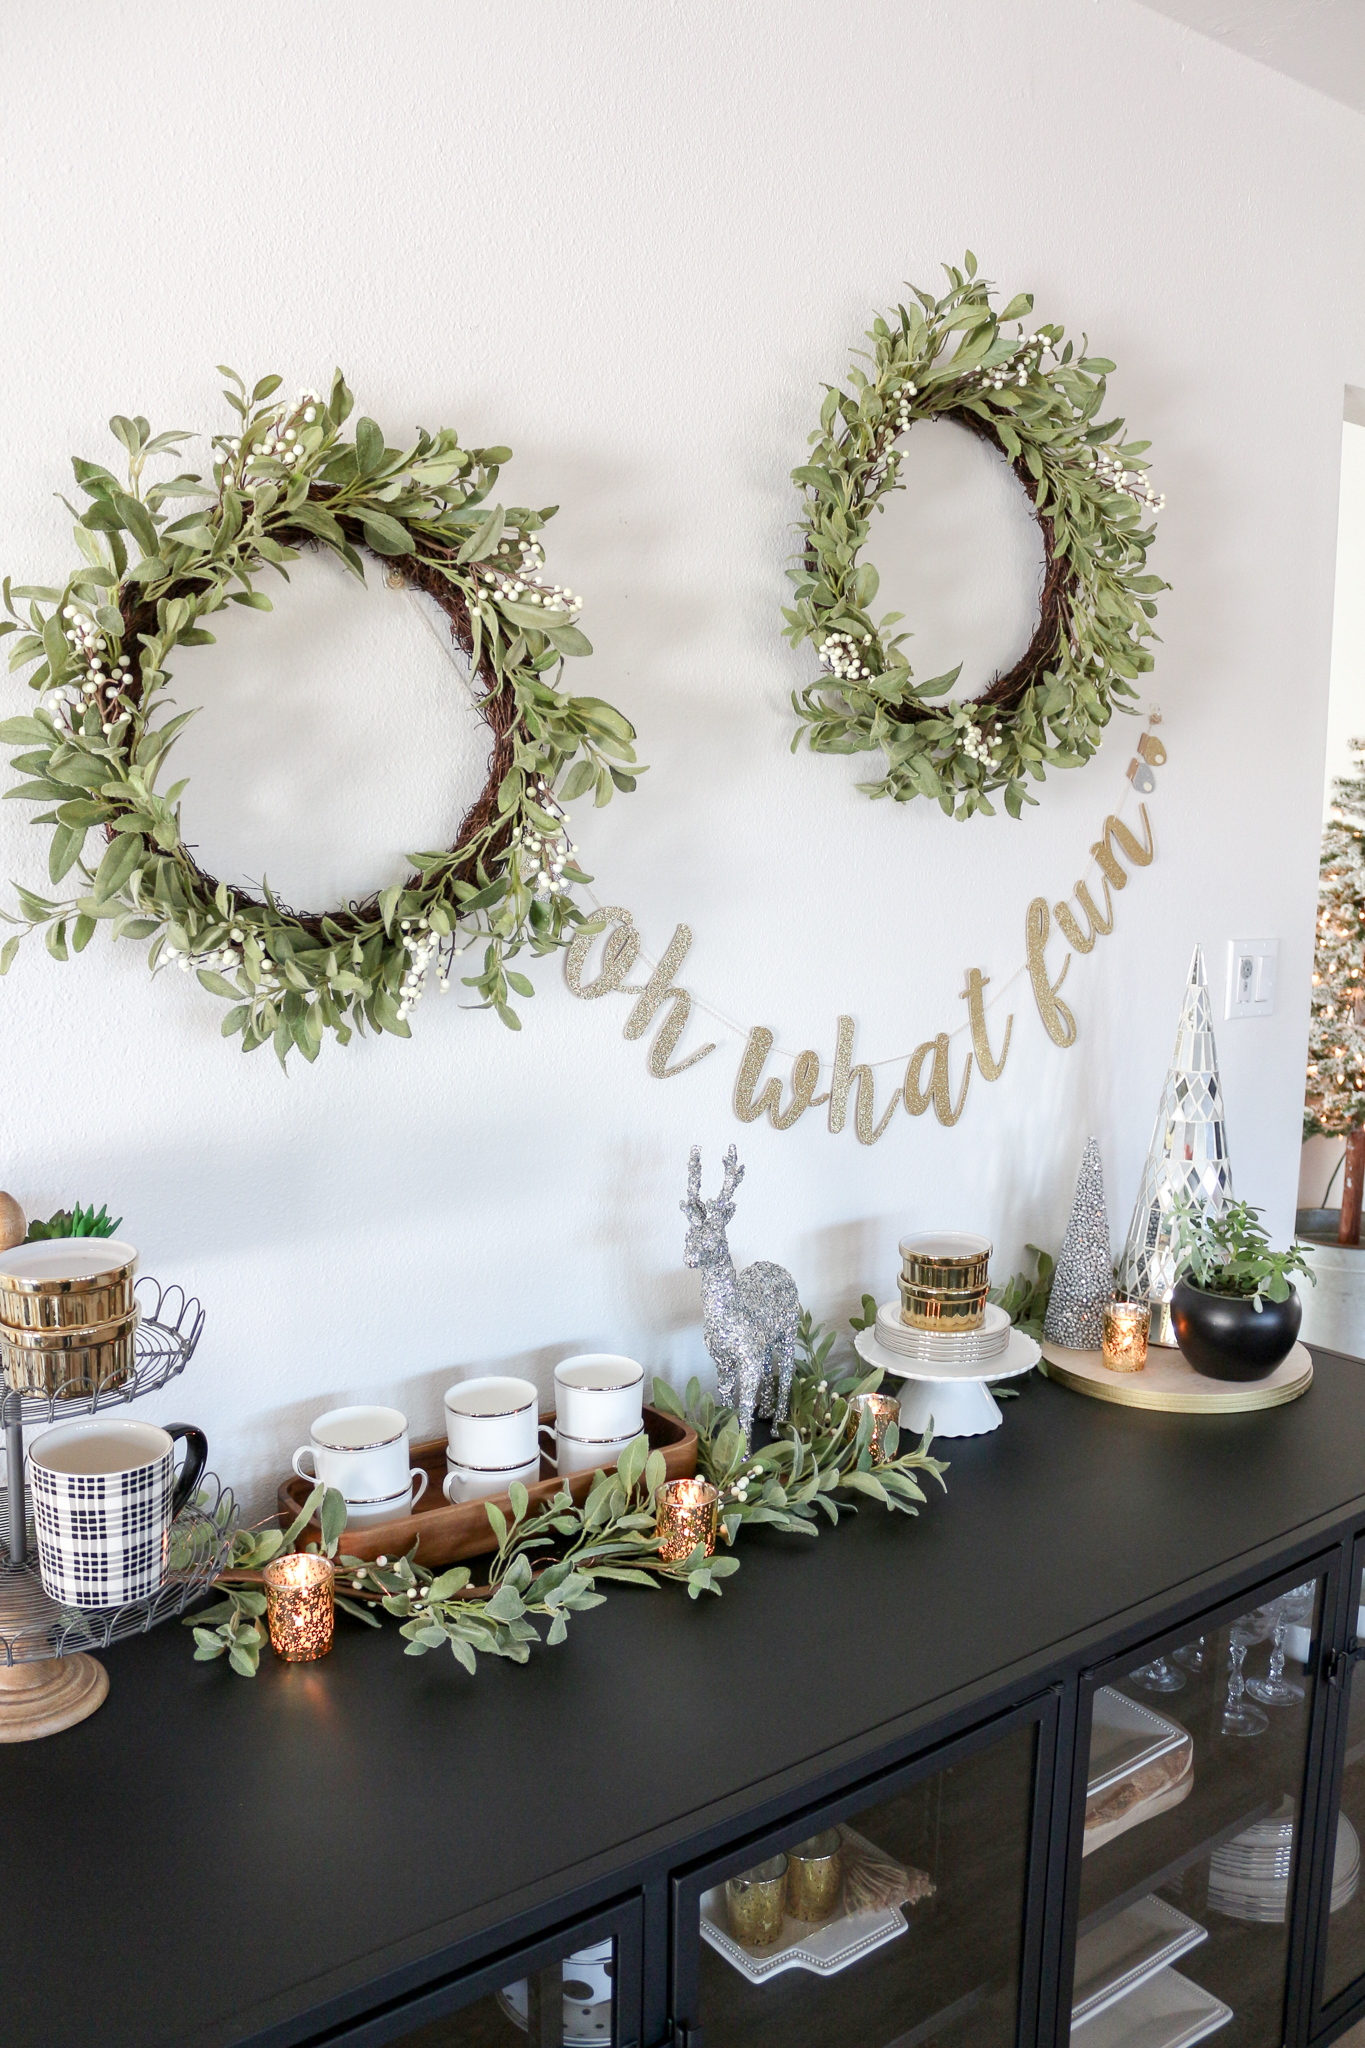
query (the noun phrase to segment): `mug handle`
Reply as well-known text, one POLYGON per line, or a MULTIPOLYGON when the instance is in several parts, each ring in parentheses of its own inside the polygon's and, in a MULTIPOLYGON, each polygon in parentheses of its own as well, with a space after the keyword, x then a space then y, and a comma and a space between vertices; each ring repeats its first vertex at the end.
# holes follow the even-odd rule
POLYGON ((191 1496, 205 1468, 208 1449, 206 1434, 196 1426, 183 1423, 162 1425, 172 1440, 183 1439, 186 1445, 186 1455, 179 1480, 172 1495, 171 1520, 175 1519, 191 1496))
POLYGON ((427 1489, 429 1481, 429 1475, 425 1468, 412 1468, 410 1472, 410 1511, 415 1508, 427 1489), (411 1486, 413 1481, 417 1482, 416 1487, 411 1486))
POLYGON ((450 1490, 456 1482, 456 1475, 449 1472, 442 1484, 441 1490, 447 1502, 453 1506, 462 1505, 454 1500, 450 1490))
POLYGON ((321 1483, 316 1471, 316 1460, 313 1447, 310 1443, 295 1452, 292 1462, 292 1468, 295 1474, 308 1483, 310 1487, 321 1483), (304 1470, 300 1462, 304 1455, 310 1455, 315 1469, 311 1473, 304 1470))
POLYGON ((551 1447, 547 1452, 541 1446, 542 1455, 547 1457, 553 1468, 557 1471, 557 1443, 556 1432, 551 1425, 542 1423, 538 1425, 538 1437, 549 1436, 551 1447))

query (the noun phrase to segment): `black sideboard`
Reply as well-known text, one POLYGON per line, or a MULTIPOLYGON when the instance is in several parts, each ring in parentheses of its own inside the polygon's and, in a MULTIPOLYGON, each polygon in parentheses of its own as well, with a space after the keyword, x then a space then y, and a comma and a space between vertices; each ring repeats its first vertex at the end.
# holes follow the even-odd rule
MULTIPOLYGON (((1225 2043, 1326 2042, 1365 2010, 1365 1903, 1328 1913, 1338 1791, 1356 1767, 1350 1701, 1365 1515, 1365 1364, 1319 1353, 1313 1389, 1293 1406, 1214 1420, 1125 1411, 1031 1380, 991 1436, 942 1444, 948 1484, 912 1524, 870 1508, 813 1541, 754 1532, 721 1601, 622 1589, 524 1668, 483 1662, 472 1680, 444 1653, 407 1660, 394 1625, 377 1636, 342 1618, 334 1653, 316 1666, 282 1667, 267 1655, 254 1683, 192 1661, 189 1632, 174 1625, 106 1654, 111 1695, 96 1717, 57 1738, 0 1752, 9 1903, 0 1988, 4 2048, 293 2048, 325 2042, 444 2044, 557 2040, 563 1957, 612 1940, 617 2046, 879 2048, 1067 2041, 1076 1939, 1149 1891, 1212 1932, 1187 1963, 1233 2011, 1225 2043), (937 1878, 937 1894, 900 1942, 826 1980, 799 1971, 754 1988, 696 1937, 700 1902, 732 1873, 824 1826, 873 1814, 937 1878), (1196 1729, 1194 1791, 1179 1805, 1084 1857, 1091 1719, 1116 1692, 1196 1729), (1239 1614, 1310 1581, 1316 1603, 1301 1706, 1269 1710, 1259 1741, 1221 1738, 1239 1614), (1217 1916, 1211 1853, 1291 1799, 1295 1846, 1288 1923, 1271 1937, 1217 1916), (1167 1699, 1132 1678, 1138 1665, 1205 1656, 1167 1699)), ((1265 1675, 1268 1648, 1258 1643, 1245 1668, 1265 1675)))

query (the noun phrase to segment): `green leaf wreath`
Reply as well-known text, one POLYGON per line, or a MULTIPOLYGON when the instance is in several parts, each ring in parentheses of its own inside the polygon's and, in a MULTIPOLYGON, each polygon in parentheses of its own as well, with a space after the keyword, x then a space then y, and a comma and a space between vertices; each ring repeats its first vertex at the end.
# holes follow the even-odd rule
MULTIPOLYGON (((0 725, 24 780, 5 794, 48 805, 34 821, 52 829, 48 869, 54 886, 74 876, 75 894, 60 902, 18 889, 24 931, 42 927, 54 958, 82 951, 102 921, 116 938, 147 940, 152 970, 173 961, 230 1006, 221 1027, 248 1051, 271 1042, 283 1063, 292 1047, 313 1061, 328 1030, 345 1044, 353 1027, 408 1036, 411 1010, 432 978, 445 989, 456 957, 482 937, 482 968, 462 981, 512 1029, 520 1024, 510 998, 534 993, 529 979, 506 964, 524 947, 539 955, 564 945, 584 920, 567 891, 581 880, 564 806, 592 790, 599 805, 635 785, 634 728, 611 705, 557 688, 563 658, 590 654, 575 593, 545 580, 540 531, 554 512, 490 504, 507 448, 463 448, 454 430, 421 431, 411 448, 393 448, 369 418, 342 437, 354 400, 338 370, 326 400, 308 390, 291 406, 275 398, 282 379, 265 376, 250 393, 235 372, 222 368, 239 431, 214 437, 211 482, 183 472, 152 484, 143 475, 151 458, 176 458, 188 432, 152 433, 147 419, 116 416, 109 424, 127 454, 127 480, 78 457, 72 465, 86 508, 71 507, 81 562, 62 589, 2 585, 13 670, 28 668, 38 707, 0 725), (229 602, 269 612, 259 579, 315 547, 331 550, 362 581, 366 553, 438 602, 469 667, 492 742, 488 785, 465 817, 453 849, 409 854, 410 876, 360 903, 317 915, 294 913, 263 884, 260 900, 203 872, 182 840, 179 801, 185 782, 157 788, 175 739, 193 711, 168 716, 171 656, 214 639, 207 622, 229 602)), ((0 950, 0 973, 10 968, 23 931, 0 950)))
POLYGON ((375 1627, 380 1609, 398 1620, 409 1657, 446 1647, 471 1674, 481 1653, 525 1663, 533 1646, 564 1641, 570 1616, 603 1604, 602 1583, 655 1587, 666 1581, 686 1585, 690 1598, 721 1591, 721 1581, 741 1568, 731 1549, 744 1529, 765 1524, 788 1534, 817 1537, 822 1517, 834 1525, 862 1501, 913 1516, 925 1499, 920 1477, 942 1481, 947 1466, 930 1455, 931 1432, 903 1451, 894 1425, 886 1431, 884 1461, 872 1459, 873 1417, 855 1406, 853 1396, 879 1388, 881 1372, 835 1374, 826 1363, 834 1339, 806 1318, 802 1330, 803 1365, 793 1377, 789 1419, 769 1443, 751 1451, 733 1410, 719 1406, 692 1381, 682 1402, 665 1380, 654 1379, 652 1400, 663 1412, 689 1422, 698 1433, 698 1472, 717 1488, 724 1551, 707 1558, 702 1545, 676 1564, 661 1559, 655 1529, 657 1492, 665 1477, 664 1459, 641 1434, 627 1446, 614 1470, 597 1473, 582 1505, 564 1488, 532 1513, 524 1486, 510 1486, 511 1520, 494 1501, 484 1506, 497 1546, 481 1585, 465 1565, 434 1572, 417 1562, 417 1545, 406 1555, 371 1562, 340 1554, 347 1508, 339 1492, 315 1487, 287 1530, 238 1531, 230 1564, 216 1582, 224 1596, 218 1605, 190 1617, 197 1662, 227 1657, 234 1672, 254 1677, 264 1642, 261 1567, 301 1540, 337 1559, 337 1605, 375 1627))
POLYGON ((828 386, 808 459, 791 474, 804 493, 793 607, 783 612, 791 645, 813 640, 825 673, 792 696, 800 724, 792 742, 831 754, 883 750, 886 773, 860 787, 871 797, 934 797, 949 816, 995 815, 988 794, 1001 789, 1011 817, 1035 801, 1026 784, 1091 759, 1116 703, 1137 698, 1136 677, 1150 670, 1156 593, 1169 586, 1144 570, 1154 531, 1142 519, 1163 505, 1146 478, 1148 442, 1122 440, 1123 420, 1100 420, 1111 361, 1074 350, 1056 324, 1022 330, 1033 296, 1022 292, 997 312, 970 251, 963 271, 945 264, 950 289, 939 299, 912 286, 913 302, 872 324, 870 369, 850 368, 850 389, 828 386), (900 483, 901 439, 919 419, 951 418, 1003 451, 1029 495, 1044 539, 1046 568, 1037 627, 1026 654, 976 700, 951 698, 961 667, 931 678, 914 677, 896 611, 874 618, 879 572, 865 556, 873 515, 900 483))

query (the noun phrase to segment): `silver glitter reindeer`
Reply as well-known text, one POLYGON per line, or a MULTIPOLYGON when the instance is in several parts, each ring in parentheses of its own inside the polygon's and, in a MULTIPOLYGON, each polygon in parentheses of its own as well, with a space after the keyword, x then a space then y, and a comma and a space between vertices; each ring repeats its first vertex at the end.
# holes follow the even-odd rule
POLYGON ((686 1266, 703 1270, 704 1339, 715 1365, 721 1402, 735 1409, 746 1441, 750 1438, 755 1414, 785 1421, 794 1369, 799 1307, 798 1289, 787 1270, 773 1262, 758 1261, 737 1275, 727 1242, 726 1228, 734 1213, 733 1195, 744 1175, 733 1144, 725 1156, 723 1185, 717 1201, 702 1199, 700 1149, 694 1146, 690 1154, 687 1198, 679 1204, 689 1221, 684 1257, 686 1266))

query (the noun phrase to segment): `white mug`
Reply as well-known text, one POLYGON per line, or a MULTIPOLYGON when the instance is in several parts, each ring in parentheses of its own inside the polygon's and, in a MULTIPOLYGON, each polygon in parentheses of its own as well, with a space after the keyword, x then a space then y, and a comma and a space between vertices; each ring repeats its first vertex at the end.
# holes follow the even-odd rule
POLYGON ((581 1354, 563 1360, 555 1367, 554 1382, 557 1427, 579 1441, 606 1442, 639 1434, 641 1428, 644 1374, 643 1366, 629 1358, 608 1354, 581 1354))
POLYGON ((415 1466, 410 1475, 409 1484, 403 1491, 389 1498, 372 1501, 347 1502, 347 1528, 352 1529, 407 1518, 428 1489, 429 1475, 424 1469, 415 1466))
POLYGON ((192 1425, 172 1424, 167 1429, 135 1420, 94 1418, 50 1428, 30 1444, 27 1459, 42 1584, 50 1599, 81 1610, 115 1607, 154 1596, 165 1581, 171 1523, 197 1485, 208 1453, 205 1435, 192 1425), (172 1463, 175 1439, 186 1441, 186 1458, 178 1481, 172 1463))
POLYGON ((470 1470, 503 1472, 528 1465, 537 1455, 538 1392, 531 1382, 515 1377, 483 1376, 451 1385, 444 1397, 450 1460, 470 1470))
POLYGON ((514 1480, 529 1488, 540 1479, 540 1456, 523 1465, 505 1470, 475 1470, 462 1465, 447 1456, 447 1475, 442 1489, 446 1499, 454 1506, 506 1494, 514 1480))
POLYGON ((310 1428, 310 1443, 294 1453, 293 1471, 311 1485, 322 1483, 340 1492, 351 1506, 391 1501, 411 1488, 417 1473, 410 1463, 408 1420, 399 1410, 369 1405, 338 1408, 317 1418, 310 1428), (308 1455, 314 1468, 309 1472, 302 1462, 308 1455))
POLYGON ((619 1438, 602 1441, 587 1441, 571 1437, 556 1428, 556 1468, 560 1477, 613 1467, 629 1443, 641 1432, 637 1429, 619 1438))

